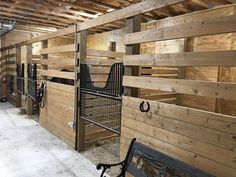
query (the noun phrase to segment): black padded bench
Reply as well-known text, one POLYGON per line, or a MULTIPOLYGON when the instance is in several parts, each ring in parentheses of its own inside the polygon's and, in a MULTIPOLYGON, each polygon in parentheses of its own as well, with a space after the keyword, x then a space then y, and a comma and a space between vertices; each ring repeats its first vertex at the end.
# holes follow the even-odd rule
POLYGON ((125 173, 127 172, 136 177, 214 177, 214 176, 181 161, 162 153, 152 149, 144 145, 137 142, 135 138, 131 142, 130 146, 125 159, 121 162, 113 164, 105 164, 101 163, 97 165, 97 170, 103 169, 100 177, 105 177, 104 175, 107 169, 116 166, 121 166, 121 173, 116 177, 125 177, 125 173))

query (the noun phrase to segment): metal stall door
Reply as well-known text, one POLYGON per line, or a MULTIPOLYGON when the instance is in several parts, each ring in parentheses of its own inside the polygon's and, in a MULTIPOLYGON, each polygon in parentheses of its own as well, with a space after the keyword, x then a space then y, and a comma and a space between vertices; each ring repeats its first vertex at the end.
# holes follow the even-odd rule
POLYGON ((17 90, 20 94, 24 95, 25 91, 24 86, 24 64, 17 64, 17 80, 16 78, 17 82, 17 90))
POLYGON ((37 101, 37 64, 28 64, 28 72, 27 70, 28 74, 28 93, 31 98, 35 101, 37 101))
POLYGON ((122 80, 124 73, 124 67, 122 63, 114 63, 111 67, 106 84, 104 88, 94 86, 93 82, 91 78, 89 67, 87 64, 81 64, 80 69, 80 118, 90 122, 113 132, 120 134, 121 126, 121 104, 122 102, 121 97, 123 93, 122 80))

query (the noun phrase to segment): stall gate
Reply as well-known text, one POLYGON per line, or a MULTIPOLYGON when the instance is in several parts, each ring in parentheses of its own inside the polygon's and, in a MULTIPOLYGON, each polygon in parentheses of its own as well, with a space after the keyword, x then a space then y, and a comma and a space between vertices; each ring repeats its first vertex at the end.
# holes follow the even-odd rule
POLYGON ((123 93, 122 79, 124 72, 124 68, 122 63, 114 63, 111 67, 105 87, 99 87, 95 86, 91 78, 89 67, 87 64, 81 64, 80 87, 80 118, 81 118, 92 123, 118 134, 120 134, 121 124, 121 97, 123 93))
POLYGON ((24 95, 25 91, 24 86, 24 64, 17 64, 17 91, 23 95, 24 95))
POLYGON ((31 98, 35 101, 37 101, 37 64, 28 64, 28 93, 31 98))

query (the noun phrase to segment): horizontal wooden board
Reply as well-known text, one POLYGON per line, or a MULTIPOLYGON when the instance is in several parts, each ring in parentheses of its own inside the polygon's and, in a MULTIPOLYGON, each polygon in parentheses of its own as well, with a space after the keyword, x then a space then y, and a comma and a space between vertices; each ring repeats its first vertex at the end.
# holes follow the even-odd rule
MULTIPOLYGON (((156 101, 152 101, 148 100, 123 96, 123 101, 122 103, 124 107, 128 107, 134 110, 140 109, 139 108, 139 104, 143 101, 148 101, 150 105, 150 114, 164 116, 168 117, 172 117, 178 120, 186 122, 211 129, 221 131, 230 134, 235 134, 236 130, 236 118, 232 116, 229 116, 212 112, 206 111, 202 111, 197 109, 189 108, 181 106, 167 104, 156 101), (156 111, 154 110, 159 109, 156 111)), ((234 139, 232 136, 232 140, 234 139)))
POLYGON ((236 66, 236 61, 235 59, 236 55, 236 51, 210 51, 208 52, 193 52, 175 53, 153 54, 131 55, 124 55, 123 63, 127 66, 236 66))
POLYGON ((54 70, 40 70, 40 74, 43 76, 55 77, 60 78, 69 79, 73 79, 75 78, 74 73, 75 72, 66 72, 54 70))
POLYGON ((75 133, 74 129, 70 128, 67 124, 74 119, 74 87, 68 85, 46 81, 46 88, 45 107, 41 109, 40 114, 40 121, 41 125, 57 136, 59 138, 72 147, 74 147, 75 143, 75 133))
POLYGON ((203 19, 199 21, 195 22, 178 25, 173 25, 175 26, 161 28, 157 29, 153 29, 145 31, 133 33, 125 35, 124 40, 124 44, 131 44, 149 42, 168 40, 181 38, 194 37, 200 36, 217 34, 235 32, 236 30, 236 15, 232 15, 232 16, 213 18, 207 19, 203 19))
POLYGON ((176 79, 169 79, 150 77, 127 76, 124 76, 123 79, 123 85, 127 87, 131 87, 147 89, 153 89, 175 93, 192 94, 190 95, 206 96, 210 97, 223 98, 232 100, 236 100, 236 84, 234 83, 215 82, 205 81, 190 80, 176 79))
POLYGON ((73 59, 68 58, 70 59, 63 58, 65 59, 55 58, 50 58, 52 59, 48 58, 50 59, 44 59, 40 60, 40 64, 45 65, 49 65, 64 66, 74 66, 74 64, 75 60, 73 59))
POLYGON ((122 58, 124 54, 123 52, 107 51, 99 50, 91 49, 87 49, 87 56, 91 56, 104 57, 120 58, 122 58))
POLYGON ((115 59, 117 60, 111 59, 89 59, 85 60, 85 63, 89 65, 95 65, 99 66, 97 65, 102 66, 110 66, 114 64, 115 63, 121 63, 121 60, 115 59))
POLYGON ((176 4, 182 2, 187 1, 185 0, 168 0, 164 1, 148 0, 150 1, 145 1, 126 7, 98 17, 95 19, 90 20, 85 22, 79 23, 77 25, 77 31, 81 31, 87 29, 102 25, 116 21, 123 19, 124 19, 137 15, 148 12, 153 10, 162 8, 167 6, 176 4))
POLYGON ((50 54, 57 53, 70 52, 74 52, 75 50, 75 46, 74 44, 70 44, 68 45, 58 46, 47 48, 40 49, 40 51, 39 51, 41 55, 44 54, 50 54))
POLYGON ((54 89, 61 90, 67 92, 74 93, 74 86, 72 86, 64 84, 57 83, 48 81, 46 82, 47 86, 48 87, 54 89))
POLYGON ((129 97, 123 96, 122 117, 121 148, 121 154, 125 154, 129 143, 129 140, 135 137, 143 143, 147 145, 193 165, 201 169, 203 169, 217 176, 233 177, 236 169, 235 158, 236 154, 235 147, 235 128, 234 124, 236 121, 235 117, 203 111, 159 102, 136 98, 129 97), (139 111, 139 104, 143 101, 148 101, 151 109, 148 113, 143 113, 139 111))

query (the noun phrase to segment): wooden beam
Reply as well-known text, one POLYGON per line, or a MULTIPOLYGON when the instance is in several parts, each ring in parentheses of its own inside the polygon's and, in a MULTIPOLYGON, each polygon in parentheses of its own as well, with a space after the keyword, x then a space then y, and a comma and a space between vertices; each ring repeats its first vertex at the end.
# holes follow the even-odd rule
POLYGON ((201 67, 214 66, 236 66, 236 61, 235 59, 236 55, 236 51, 210 51, 208 52, 190 52, 174 53, 156 54, 152 54, 130 55, 124 55, 123 61, 124 65, 129 66, 145 66, 149 67, 156 66, 197 66, 201 67))
POLYGON ((74 73, 72 72, 66 72, 54 70, 41 70, 40 73, 42 76, 53 77, 59 78, 70 79, 74 80, 74 73))
POLYGON ((122 58, 124 54, 123 52, 107 51, 99 50, 91 49, 87 49, 87 56, 91 56, 104 57, 118 58, 122 58))
POLYGON ((228 99, 232 100, 236 100, 236 88, 236 84, 232 83, 217 82, 203 81, 189 80, 173 79, 169 79, 150 77, 125 76, 123 78, 123 85, 127 87, 141 88, 146 89, 150 89, 164 91, 175 93, 189 94, 193 95, 220 98, 228 99))
MULTIPOLYGON (((127 33, 131 33, 136 32, 141 30, 141 17, 140 15, 132 18, 127 21, 127 33)), ((140 74, 140 66, 134 66, 130 67, 126 67, 125 70, 125 75, 128 76, 139 76, 140 74)), ((140 54, 140 44, 134 44, 132 45, 127 45, 126 48, 126 54, 129 55, 140 54)), ((134 97, 138 97, 140 94, 140 89, 134 88, 125 88, 125 95, 133 96, 134 97)))
MULTIPOLYGON (((29 95, 29 87, 28 78, 28 74, 27 75, 27 82, 26 80, 27 86, 27 115, 32 115, 33 113, 33 100, 29 95)), ((26 47, 26 58, 27 64, 32 64, 32 44, 28 44, 26 47)), ((25 67, 28 69, 28 66, 25 67)), ((26 72, 28 73, 28 71, 26 72)))
MULTIPOLYGON (((43 49, 48 47, 48 40, 44 40, 42 43, 42 47, 43 49)), ((43 54, 41 55, 42 59, 43 60, 47 60, 48 58, 48 54, 43 54)), ((42 70, 47 70, 48 68, 48 66, 46 65, 42 65, 42 70)), ((47 77, 45 76, 42 77, 43 80, 47 80, 47 77)))
POLYGON ((185 0, 167 0, 163 1, 155 0, 146 0, 148 1, 143 1, 139 3, 126 7, 98 17, 98 18, 87 21, 82 23, 78 23, 77 26, 77 30, 79 31, 91 28, 109 23, 116 21, 145 13, 153 10, 162 8, 173 5, 183 2, 185 2, 185 0))
POLYGON ((75 46, 74 44, 70 44, 68 45, 58 46, 47 48, 40 49, 40 51, 39 51, 41 55, 44 54, 60 53, 67 52, 71 52, 75 51, 75 46))
MULTIPOLYGON (((81 118, 80 118, 79 105, 77 107, 77 112, 78 114, 76 115, 77 125, 76 139, 77 145, 76 143, 77 151, 80 151, 78 152, 84 151, 85 147, 85 120, 81 118)), ((79 58, 80 64, 84 64, 87 56, 87 31, 81 31, 79 35, 79 39, 78 44, 79 42, 79 58)), ((81 101, 80 98, 80 92, 78 92, 77 101, 81 101)), ((78 84, 79 83, 75 84, 78 85, 78 84)))
MULTIPOLYGON (((22 46, 18 45, 16 47, 16 63, 20 65, 21 63, 21 47, 22 46)), ((21 103, 22 99, 21 97, 21 93, 16 90, 16 107, 19 107, 17 108, 21 107, 21 103)), ((15 88, 17 88, 17 81, 15 78, 15 88)))
POLYGON ((41 36, 27 40, 20 43, 20 45, 24 45, 34 43, 41 41, 42 41, 58 37, 63 36, 70 34, 72 34, 75 30, 75 26, 70 26, 70 27, 62 29, 52 33, 41 36))
POLYGON ((131 44, 149 42, 168 40, 182 38, 193 37, 216 34, 225 33, 235 32, 236 30, 236 15, 233 15, 229 16, 223 17, 208 19, 203 19, 199 21, 195 22, 178 25, 156 29, 149 30, 125 35, 124 42, 124 44, 131 44), (227 26, 227 28, 224 27, 227 26))
POLYGON ((61 58, 63 59, 57 58, 49 58, 46 60, 40 60, 39 63, 43 65, 47 65, 60 66, 66 66, 64 67, 69 66, 74 66, 74 59, 69 59, 61 58))
MULTIPOLYGON (((118 11, 114 11, 108 14, 103 15, 95 19, 80 23, 77 24, 77 30, 78 32, 84 30, 92 28, 98 26, 106 24, 112 22, 124 19, 140 14, 148 12, 153 10, 162 8, 171 5, 187 1, 185 0, 168 0, 164 1, 154 0, 147 0, 130 6, 119 10, 118 11)), ((22 45, 24 45, 41 41, 53 38, 66 35, 71 34, 75 31, 75 26, 70 26, 72 27, 65 28, 49 34, 34 38, 20 43, 22 45)))

